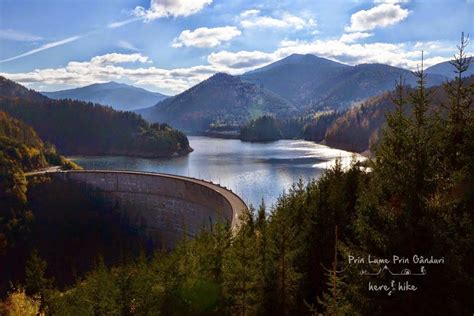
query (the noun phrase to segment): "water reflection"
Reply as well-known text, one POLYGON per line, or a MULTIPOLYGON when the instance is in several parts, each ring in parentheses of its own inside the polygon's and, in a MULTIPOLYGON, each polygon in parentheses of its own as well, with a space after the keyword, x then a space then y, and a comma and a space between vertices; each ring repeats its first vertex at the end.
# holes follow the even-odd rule
MULTIPOLYGON (((285 140, 269 143, 249 143, 233 140, 191 136, 189 138, 191 145, 195 150, 189 156, 170 159, 148 159, 121 157, 70 157, 86 169, 103 169, 134 170, 175 174, 209 180, 216 182, 231 189, 242 197, 249 204, 258 205, 263 198, 268 205, 275 203, 278 197, 284 190, 288 190, 292 184, 301 178, 306 182, 312 178, 320 176, 324 169, 332 165, 337 157, 346 165, 349 164, 354 154, 310 142, 298 140, 285 140)), ((362 159, 359 155, 357 159, 362 159)))

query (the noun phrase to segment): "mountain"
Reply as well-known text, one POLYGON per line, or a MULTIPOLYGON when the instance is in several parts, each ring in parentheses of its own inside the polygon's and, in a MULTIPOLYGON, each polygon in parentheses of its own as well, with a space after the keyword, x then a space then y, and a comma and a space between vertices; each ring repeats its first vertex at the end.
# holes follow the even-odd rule
MULTIPOLYGON (((403 75, 407 84, 414 86, 416 82, 414 74, 410 71, 404 69, 382 64, 362 64, 355 66, 346 65, 312 55, 303 55, 293 54, 288 57, 267 66, 243 74, 241 78, 274 92, 289 100, 301 108, 347 108, 354 103, 393 89, 396 81, 403 75)), ((443 75, 431 74, 426 77, 428 86, 440 84, 444 79, 443 75)))
POLYGON ((309 54, 303 55, 297 54, 293 54, 269 65, 246 73, 241 76, 242 79, 256 84, 270 90, 291 101, 299 103, 308 98, 312 93, 305 88, 309 83, 316 82, 323 82, 335 77, 345 69, 352 68, 349 66, 309 54))
POLYGON ((102 104, 112 106, 115 110, 127 111, 136 109, 149 107, 168 97, 162 94, 151 92, 144 89, 111 81, 113 82, 102 83, 98 83, 83 87, 74 89, 63 90, 54 92, 41 92, 46 96, 53 99, 68 99, 84 101, 102 104))
POLYGON ((284 116, 294 114, 297 110, 292 103, 274 93, 242 80, 238 77, 222 73, 219 73, 176 96, 163 100, 153 107, 137 111, 150 121, 163 121, 177 128, 193 132, 202 132, 207 130, 211 124, 241 125, 251 119, 267 114, 278 116, 284 116))
MULTIPOLYGON (((440 75, 450 80, 454 79, 456 75, 454 71, 454 67, 450 64, 450 61, 446 61, 427 68, 425 71, 427 74, 436 75, 440 75)), ((470 76, 474 74, 474 67, 470 66, 468 69, 463 75, 466 76, 470 76)), ((472 58, 471 56, 471 66, 472 64, 472 58)))
POLYGON ((63 153, 69 155, 115 155, 149 157, 167 157, 186 154, 191 151, 187 137, 182 133, 164 124, 149 124, 136 113, 115 111, 112 108, 86 102, 69 100, 53 100, 0 76, 0 111, 6 112, 11 116, 24 122, 33 127, 38 134, 43 140, 53 144, 63 153))

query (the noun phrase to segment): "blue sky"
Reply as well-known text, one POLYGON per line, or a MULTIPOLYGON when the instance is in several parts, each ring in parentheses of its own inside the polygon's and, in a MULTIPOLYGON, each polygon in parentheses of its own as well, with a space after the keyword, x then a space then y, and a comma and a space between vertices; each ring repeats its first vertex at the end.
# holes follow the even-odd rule
POLYGON ((425 64, 430 65, 449 59, 455 51, 455 45, 462 31, 474 34, 474 0, 290 0, 145 0, 141 1, 111 0, 0 0, 0 74, 35 89, 48 91, 87 85, 96 82, 116 81, 128 83, 168 94, 178 93, 220 71, 237 74, 259 67, 294 53, 310 53, 349 64, 380 62, 414 70, 420 60, 421 50, 425 51, 425 64))

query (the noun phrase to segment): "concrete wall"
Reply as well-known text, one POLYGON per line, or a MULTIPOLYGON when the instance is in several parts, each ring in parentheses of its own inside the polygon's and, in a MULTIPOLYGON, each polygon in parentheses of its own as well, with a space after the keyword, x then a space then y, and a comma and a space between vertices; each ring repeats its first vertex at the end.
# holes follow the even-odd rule
POLYGON ((59 177, 67 181, 73 181, 85 184, 103 193, 106 199, 111 202, 121 215, 128 219, 131 225, 151 238, 161 248, 172 248, 175 243, 186 234, 193 235, 203 229, 208 229, 215 223, 225 221, 234 227, 238 226, 238 218, 241 211, 246 208, 245 203, 236 195, 222 187, 200 180, 170 175, 134 172, 106 171, 85 171, 71 171, 50 173, 54 176, 59 177))

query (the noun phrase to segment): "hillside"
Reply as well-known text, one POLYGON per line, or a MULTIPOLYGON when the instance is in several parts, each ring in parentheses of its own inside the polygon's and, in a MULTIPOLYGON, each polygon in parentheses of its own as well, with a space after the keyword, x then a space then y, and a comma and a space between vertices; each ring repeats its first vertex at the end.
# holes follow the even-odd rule
POLYGON ((30 89, 28 89, 21 85, 2 76, 0 76, 0 96, 5 97, 10 97, 21 98, 30 100, 35 101, 44 101, 49 99, 40 93, 30 89))
MULTIPOLYGON (((118 263, 120 256, 135 257, 151 243, 139 236, 137 232, 126 224, 124 219, 117 215, 113 205, 106 202, 102 196, 91 188, 42 175, 25 177, 25 173, 53 166, 59 166, 63 169, 74 169, 79 167, 56 153, 54 147, 42 141, 32 127, 0 111, 0 278, 0 298, 5 296, 11 289, 11 284, 25 281, 25 265, 29 256, 35 248, 49 261, 48 270, 54 278, 54 283, 59 286, 76 283, 77 277, 92 269, 99 256, 106 262, 118 263)), ((9 315, 3 311, 0 302, 0 315, 9 315)), ((24 309, 18 314, 24 316, 24 309)))
MULTIPOLYGON (((358 102, 385 92, 393 90, 395 83, 401 76, 406 80, 406 84, 410 86, 415 86, 416 82, 416 78, 412 72, 407 70, 382 64, 363 64, 344 69, 339 75, 323 83, 310 83, 306 88, 314 91, 312 98, 305 101, 321 106, 344 107, 350 106, 353 102, 358 102)), ((443 82, 443 78, 436 75, 427 76, 427 86, 437 85, 443 82)))
POLYGON ((292 103, 267 90, 261 88, 254 84, 243 81, 237 77, 222 73, 218 73, 206 80, 176 96, 167 99, 150 108, 137 111, 150 121, 163 121, 177 128, 193 132, 202 132, 208 129, 211 124, 241 125, 251 119, 266 114, 271 114, 277 116, 291 115, 297 111, 292 103))
POLYGON ((61 166, 67 169, 76 167, 73 163, 69 162, 57 153, 54 147, 49 144, 45 144, 36 133, 33 128, 1 111, 0 112, 0 170, 0 176, 4 176, 6 172, 13 171, 11 170, 17 168, 24 172, 45 168, 52 165, 61 166), (9 169, 4 171, 3 167, 9 169))
MULTIPOLYGON (((346 108, 354 103, 393 89, 396 80, 401 76, 405 78, 408 85, 414 86, 416 81, 412 72, 404 69, 381 64, 362 64, 354 66, 345 65, 312 55, 301 55, 295 54, 276 62, 240 76, 245 80, 257 84, 286 98, 302 108, 346 108)), ((427 79, 428 86, 437 85, 443 82, 444 77, 436 74, 428 74, 427 79)))
MULTIPOLYGON (((349 109, 330 126, 326 130, 324 141, 329 146, 346 150, 358 152, 363 152, 368 150, 380 141, 380 129, 386 123, 385 114, 394 109, 394 104, 392 100, 392 93, 387 92, 375 97, 371 98, 359 106, 349 109)), ((431 88, 432 98, 431 106, 432 110, 436 110, 439 106, 441 102, 446 102, 447 97, 443 86, 436 86, 431 88)), ((466 79, 468 84, 474 84, 474 75, 466 79)), ((412 89, 406 91, 407 95, 412 89)))
POLYGON ((324 137, 326 145, 333 147, 355 152, 363 152, 369 149, 371 145, 377 141, 379 136, 379 131, 381 127, 385 122, 385 114, 395 107, 391 99, 391 93, 387 92, 378 96, 370 98, 361 105, 348 110, 327 128, 324 137))
POLYGON ((52 100, 45 97, 37 99, 37 94, 33 93, 33 98, 21 98, 31 92, 22 86, 6 79, 2 78, 0 88, 6 95, 0 95, 0 109, 32 126, 43 140, 53 144, 63 153, 69 155, 116 155, 150 157, 166 157, 186 154, 191 151, 187 137, 182 133, 169 127, 165 124, 149 124, 138 115, 130 112, 118 112, 108 107, 80 101, 64 100, 52 100))
POLYGON ((46 96, 53 99, 68 99, 84 101, 108 105, 117 110, 127 111, 142 108, 149 107, 168 97, 162 94, 151 92, 146 90, 125 84, 111 81, 113 82, 102 83, 98 83, 83 87, 74 89, 63 90, 54 92, 41 92, 46 96))
MULTIPOLYGON (((450 63, 450 61, 446 61, 427 68, 425 72, 428 74, 433 74, 440 75, 450 80, 455 78, 455 74, 453 68, 453 67, 450 63)), ((474 67, 470 66, 467 70, 465 74, 467 76, 473 75, 474 73, 474 67)), ((472 58, 471 60, 471 65, 472 63, 472 58)))

